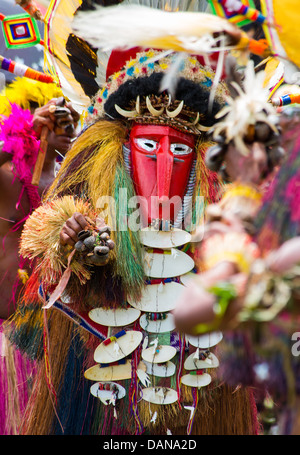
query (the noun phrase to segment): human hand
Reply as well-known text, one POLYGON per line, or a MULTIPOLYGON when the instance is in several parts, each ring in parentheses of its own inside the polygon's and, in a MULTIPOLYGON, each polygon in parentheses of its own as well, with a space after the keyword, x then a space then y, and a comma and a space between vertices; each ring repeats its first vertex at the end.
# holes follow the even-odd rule
POLYGON ((87 264, 92 265, 105 265, 109 259, 109 252, 116 246, 110 237, 111 229, 102 221, 104 220, 97 219, 95 223, 88 218, 79 213, 75 212, 72 217, 68 219, 64 225, 60 235, 61 244, 74 246, 77 251, 81 254, 87 264))
POLYGON ((86 218, 81 213, 75 212, 64 224, 60 234, 60 242, 63 246, 67 245, 74 246, 78 240, 78 233, 85 230, 89 224, 86 218))
POLYGON ((214 271, 208 271, 194 277, 187 283, 176 304, 175 308, 172 312, 174 317, 176 328, 181 332, 193 335, 199 334, 214 330, 229 330, 235 327, 239 324, 238 315, 243 305, 243 298, 247 280, 247 275, 240 273, 236 273, 235 268, 229 263, 222 263, 217 266, 214 271), (215 286, 224 282, 235 288, 235 298, 231 298, 222 311, 222 316, 218 309, 218 299, 216 295, 209 290, 215 286))
POLYGON ((68 135, 71 137, 75 137, 74 131, 77 127, 80 117, 73 107, 71 102, 67 102, 64 98, 54 98, 45 105, 41 107, 36 109, 33 115, 33 127, 38 137, 40 137, 42 129, 46 125, 50 132, 52 132, 55 130, 55 135, 65 134, 65 131, 61 129, 62 124, 67 122, 67 124, 73 126, 72 131, 68 135))
POLYGON ((266 260, 266 264, 271 271, 278 274, 282 274, 286 272, 294 266, 300 263, 300 237, 295 237, 284 242, 278 249, 273 251, 267 256, 266 260))
POLYGON ((55 118, 54 113, 56 105, 56 99, 52 99, 45 105, 36 109, 33 115, 33 128, 36 133, 36 135, 40 138, 43 127, 47 127, 49 131, 53 131, 55 124, 55 118))

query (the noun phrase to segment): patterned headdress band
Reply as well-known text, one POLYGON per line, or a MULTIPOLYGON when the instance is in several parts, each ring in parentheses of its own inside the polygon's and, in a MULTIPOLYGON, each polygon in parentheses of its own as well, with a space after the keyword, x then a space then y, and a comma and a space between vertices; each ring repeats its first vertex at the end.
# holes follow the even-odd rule
POLYGON ((135 58, 131 58, 120 71, 116 71, 108 79, 106 83, 96 96, 93 105, 89 110, 88 123, 107 116, 116 119, 125 119, 129 122, 170 125, 183 131, 198 134, 209 129, 214 122, 214 117, 217 111, 224 105, 224 101, 227 91, 224 83, 219 83, 216 87, 213 106, 210 113, 208 104, 209 96, 214 78, 214 72, 209 68, 203 67, 196 57, 186 56, 180 63, 180 69, 177 74, 175 94, 171 96, 166 90, 161 91, 162 82, 176 61, 177 55, 173 53, 169 55, 155 50, 150 50, 142 52, 138 52, 135 58))
POLYGON ((171 96, 165 94, 160 96, 152 95, 141 98, 138 96, 135 102, 132 102, 133 110, 125 110, 116 105, 115 106, 116 111, 128 121, 132 120, 137 123, 143 123, 161 125, 163 126, 168 125, 180 130, 180 131, 198 134, 209 130, 211 128, 200 124, 200 122, 204 115, 195 112, 185 106, 183 100, 180 101, 176 100, 172 102, 171 96))

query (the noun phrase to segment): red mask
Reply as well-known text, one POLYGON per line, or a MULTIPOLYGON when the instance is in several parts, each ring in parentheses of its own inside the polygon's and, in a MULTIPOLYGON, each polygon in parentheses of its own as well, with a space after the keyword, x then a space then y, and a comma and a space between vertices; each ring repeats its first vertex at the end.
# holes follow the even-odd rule
POLYGON ((169 223, 173 223, 181 207, 189 178, 192 165, 195 155, 194 149, 195 143, 194 135, 181 132, 169 126, 151 125, 135 125, 132 129, 130 135, 130 143, 132 167, 132 175, 136 194, 140 196, 142 223, 144 226, 149 225, 155 220, 164 220, 164 228, 168 229, 169 223))

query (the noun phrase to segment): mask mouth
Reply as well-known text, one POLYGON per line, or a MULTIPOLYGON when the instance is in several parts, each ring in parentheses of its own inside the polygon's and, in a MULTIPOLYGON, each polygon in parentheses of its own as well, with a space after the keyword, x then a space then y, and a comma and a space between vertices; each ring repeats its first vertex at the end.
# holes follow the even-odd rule
POLYGON ((166 232, 171 230, 174 226, 174 224, 169 221, 171 220, 167 220, 156 218, 158 219, 153 219, 150 224, 150 227, 154 229, 154 230, 166 232))

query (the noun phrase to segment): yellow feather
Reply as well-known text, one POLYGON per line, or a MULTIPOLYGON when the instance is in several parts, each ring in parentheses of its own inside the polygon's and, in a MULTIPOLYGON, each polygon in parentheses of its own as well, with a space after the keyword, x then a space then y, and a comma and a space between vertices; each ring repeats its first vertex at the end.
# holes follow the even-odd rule
POLYGON ((3 90, 0 97, 0 115, 8 116, 11 112, 11 108, 10 103, 15 103, 25 110, 30 108, 32 103, 34 103, 40 107, 48 103, 51 99, 63 96, 61 89, 55 84, 49 84, 25 78, 17 77, 14 81, 3 90))
POLYGON ((127 129, 119 122, 101 121, 92 125, 84 134, 80 135, 74 143, 72 148, 67 154, 56 179, 45 198, 52 197, 77 185, 83 183, 87 190, 87 194, 91 195, 91 202, 95 208, 99 197, 113 194, 112 191, 114 183, 115 173, 117 163, 123 160, 123 145, 127 137, 127 129), (89 151, 88 155, 88 159, 81 163, 80 167, 72 172, 68 173, 68 169, 73 163, 79 153, 85 150, 89 151))

